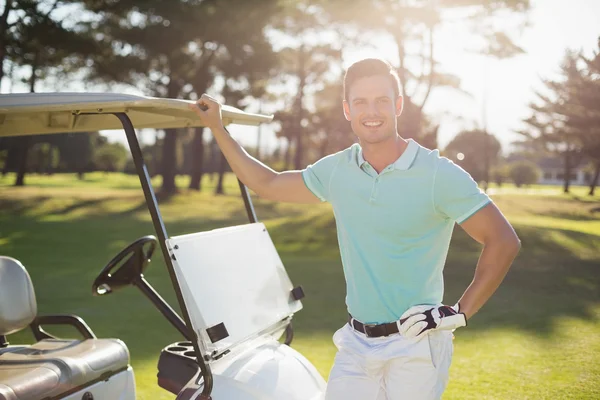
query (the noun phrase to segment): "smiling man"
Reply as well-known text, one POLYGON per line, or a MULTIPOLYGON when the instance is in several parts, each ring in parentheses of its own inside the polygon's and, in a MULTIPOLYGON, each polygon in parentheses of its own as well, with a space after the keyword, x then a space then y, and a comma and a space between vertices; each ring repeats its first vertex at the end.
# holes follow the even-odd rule
POLYGON ((362 400, 439 399, 445 389, 453 351, 452 330, 464 326, 498 288, 519 250, 520 242, 513 229, 488 196, 481 191, 469 174, 435 150, 426 149, 413 140, 400 137, 397 132, 397 117, 401 114, 403 105, 398 76, 388 63, 379 59, 365 59, 349 67, 344 78, 344 112, 359 142, 344 150, 325 157, 301 171, 276 172, 250 156, 230 136, 221 123, 220 104, 206 94, 192 107, 213 133, 230 165, 241 181, 262 197, 273 200, 302 203, 329 201, 332 205, 336 221, 339 247, 346 281, 348 322, 334 334, 333 341, 338 349, 328 383, 326 400, 362 400), (442 274, 453 230, 456 222, 483 247, 472 282, 458 301, 452 306, 442 304, 444 288, 442 274))

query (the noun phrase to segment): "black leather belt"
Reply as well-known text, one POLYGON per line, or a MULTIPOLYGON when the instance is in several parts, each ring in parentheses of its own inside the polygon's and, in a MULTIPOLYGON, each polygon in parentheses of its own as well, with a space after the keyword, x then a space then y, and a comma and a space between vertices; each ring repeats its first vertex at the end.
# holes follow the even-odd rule
POLYGON ((395 322, 380 324, 364 324, 359 321, 355 320, 350 314, 349 316, 348 324, 356 330, 364 334, 369 337, 383 337, 398 333, 398 324, 395 322))

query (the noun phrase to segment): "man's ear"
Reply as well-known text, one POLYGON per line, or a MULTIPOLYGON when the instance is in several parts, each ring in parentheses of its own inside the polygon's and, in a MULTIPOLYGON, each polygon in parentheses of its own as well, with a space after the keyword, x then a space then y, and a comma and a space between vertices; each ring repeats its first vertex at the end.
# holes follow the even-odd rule
POLYGON ((345 99, 343 102, 343 109, 345 117, 349 122, 351 120, 350 115, 350 111, 348 102, 345 99))
POLYGON ((400 116, 402 114, 403 108, 403 96, 401 95, 400 94, 396 100, 396 116, 400 116))

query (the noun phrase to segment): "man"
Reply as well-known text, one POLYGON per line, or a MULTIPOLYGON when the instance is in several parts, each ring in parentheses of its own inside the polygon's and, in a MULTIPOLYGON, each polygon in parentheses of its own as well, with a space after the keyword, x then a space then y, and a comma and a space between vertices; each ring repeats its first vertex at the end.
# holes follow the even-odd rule
POLYGON ((469 174, 449 160, 409 139, 404 139, 397 134, 397 117, 402 113, 403 103, 397 74, 387 62, 377 59, 365 59, 349 67, 344 78, 344 113, 359 142, 340 152, 330 155, 301 171, 275 172, 247 154, 221 125, 220 104, 206 94, 192 107, 213 133, 224 155, 240 180, 262 197, 273 200, 302 203, 331 202, 335 215, 341 256, 346 280, 349 321, 334 334, 333 340, 338 349, 329 378, 326 400, 362 400, 439 399, 446 387, 452 352, 452 330, 462 326, 481 308, 501 283, 520 247, 520 242, 513 229, 487 195, 480 190, 469 174), (443 290, 442 272, 455 222, 483 246, 473 280, 455 306, 442 306, 443 290))

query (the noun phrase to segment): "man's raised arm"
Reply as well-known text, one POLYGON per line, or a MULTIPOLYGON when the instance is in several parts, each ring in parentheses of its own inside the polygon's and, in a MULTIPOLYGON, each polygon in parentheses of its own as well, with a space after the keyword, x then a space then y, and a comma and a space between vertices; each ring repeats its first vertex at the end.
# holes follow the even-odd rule
POLYGON ((221 106, 218 101, 207 95, 203 94, 196 104, 190 106, 212 132, 221 150, 235 174, 243 183, 261 197, 271 200, 299 203, 316 203, 321 202, 306 186, 303 180, 301 171, 291 171, 279 172, 275 171, 251 156, 233 139, 223 126, 221 116, 221 106))

